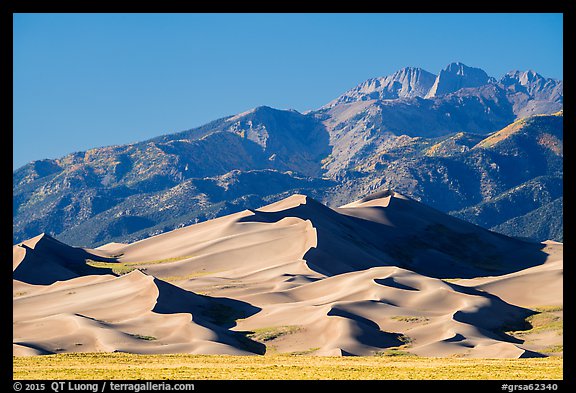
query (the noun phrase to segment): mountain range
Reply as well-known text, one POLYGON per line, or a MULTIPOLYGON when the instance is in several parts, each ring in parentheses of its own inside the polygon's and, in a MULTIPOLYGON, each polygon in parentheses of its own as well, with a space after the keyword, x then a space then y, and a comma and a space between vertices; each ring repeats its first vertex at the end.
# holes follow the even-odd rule
POLYGON ((453 62, 436 75, 419 68, 407 67, 388 76, 367 80, 318 109, 302 113, 263 106, 238 114, 219 119, 197 128, 128 145, 103 147, 70 154, 62 158, 34 161, 13 172, 13 243, 45 233, 69 244, 92 247, 111 242, 131 242, 209 219, 274 202, 295 194, 305 194, 331 207, 343 205, 375 192, 391 189, 454 216, 507 235, 541 241, 549 239, 562 242, 563 174, 563 81, 546 78, 533 71, 511 71, 498 80, 480 69, 453 62))

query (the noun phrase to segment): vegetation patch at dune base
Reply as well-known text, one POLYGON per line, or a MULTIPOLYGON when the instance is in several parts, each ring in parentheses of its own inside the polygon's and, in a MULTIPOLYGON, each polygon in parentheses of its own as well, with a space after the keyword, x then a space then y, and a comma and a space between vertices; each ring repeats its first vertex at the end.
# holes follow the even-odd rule
POLYGON ((536 333, 549 332, 547 331, 554 332, 559 335, 563 335, 563 320, 562 316, 563 308, 562 306, 549 306, 545 307, 538 307, 533 309, 536 313, 526 318, 525 322, 526 328, 525 330, 512 331, 508 332, 518 337, 521 337, 536 333))
MULTIPOLYGON (((123 275, 135 270, 140 266, 147 265, 152 265, 175 262, 194 257, 192 254, 187 256, 183 256, 146 261, 126 262, 115 261, 115 262, 98 261, 90 259, 86 259, 85 262, 88 266, 104 269, 111 269, 115 274, 119 275, 123 275)), ((140 268, 140 270, 145 270, 145 268, 140 268)))
POLYGON ((156 337, 147 335, 135 334, 130 334, 129 332, 129 335, 135 338, 147 341, 153 341, 157 339, 156 337))
POLYGON ((69 379, 187 379, 192 380, 215 379, 317 379, 322 380, 335 379, 339 380, 352 379, 366 380, 379 379, 417 379, 421 380, 438 379, 529 379, 533 380, 562 379, 562 358, 557 357, 522 359, 485 359, 429 358, 412 356, 338 357, 297 356, 285 355, 259 356, 199 355, 180 354, 168 355, 140 355, 120 353, 75 353, 13 358, 13 379, 41 379, 46 380, 69 379))
POLYGON ((297 326, 288 325, 286 326, 271 327, 256 329, 246 336, 255 341, 262 342, 266 342, 274 340, 280 337, 294 333, 301 329, 297 326))
POLYGON ((429 318, 425 317, 417 316, 392 316, 391 319, 398 321, 412 323, 429 322, 429 318))

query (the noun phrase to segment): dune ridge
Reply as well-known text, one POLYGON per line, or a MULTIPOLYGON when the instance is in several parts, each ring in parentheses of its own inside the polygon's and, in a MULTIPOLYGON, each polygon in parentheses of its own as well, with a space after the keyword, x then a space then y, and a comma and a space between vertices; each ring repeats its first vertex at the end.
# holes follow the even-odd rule
POLYGON ((529 329, 525 320, 552 306, 557 318, 562 305, 562 243, 530 243, 502 236, 444 214, 393 191, 385 191, 331 210, 308 196, 296 195, 254 210, 248 210, 179 229, 130 244, 109 244, 96 249, 72 248, 44 234, 13 247, 14 355, 23 356, 64 352, 198 353, 251 355, 269 353, 295 353, 320 356, 383 355, 453 356, 487 358, 513 358, 551 355, 547 348, 561 343, 561 336, 543 328, 525 337, 521 332, 529 329))

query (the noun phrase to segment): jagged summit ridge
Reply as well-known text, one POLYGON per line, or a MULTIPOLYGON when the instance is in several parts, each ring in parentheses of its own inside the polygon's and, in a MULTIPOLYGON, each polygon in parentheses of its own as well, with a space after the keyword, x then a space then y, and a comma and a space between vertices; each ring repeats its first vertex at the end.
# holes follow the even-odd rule
POLYGON ((515 70, 509 72, 503 76, 500 82, 505 88, 518 92, 525 93, 537 99, 549 99, 553 101, 563 102, 563 83, 562 81, 550 78, 546 78, 532 70, 522 71, 515 70))
POLYGON ((423 69, 414 67, 405 67, 386 77, 371 78, 345 93, 333 101, 327 104, 325 107, 331 107, 339 104, 374 99, 380 100, 417 97, 423 97, 429 91, 433 84, 435 79, 435 75, 423 69))
POLYGON ((524 92, 533 98, 562 102, 563 92, 563 86, 562 81, 550 78, 546 78, 532 70, 522 71, 514 70, 507 73, 499 80, 490 76, 483 70, 479 68, 468 66, 460 62, 453 62, 448 65, 437 75, 417 67, 405 67, 388 76, 369 79, 344 93, 320 109, 327 109, 342 104, 371 100, 386 100, 417 97, 430 99, 452 93, 464 88, 479 88, 486 85, 493 85, 505 89, 524 92))

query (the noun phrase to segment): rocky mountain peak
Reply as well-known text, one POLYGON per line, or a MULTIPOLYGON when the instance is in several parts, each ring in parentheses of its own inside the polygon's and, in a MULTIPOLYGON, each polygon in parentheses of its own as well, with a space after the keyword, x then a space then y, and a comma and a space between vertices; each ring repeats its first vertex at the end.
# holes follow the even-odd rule
POLYGON ((524 93, 533 98, 548 100, 554 102, 563 102, 563 83, 562 81, 550 78, 546 78, 532 70, 523 71, 513 70, 504 75, 500 81, 500 84, 510 91, 524 93))
POLYGON ((346 103, 370 100, 374 99, 379 100, 418 97, 424 97, 433 85, 436 76, 428 71, 415 67, 405 67, 388 76, 369 79, 343 94, 331 102, 324 106, 324 108, 330 108, 342 103, 346 103))
POLYGON ((513 70, 504 75, 500 82, 505 85, 509 85, 515 83, 519 84, 523 86, 527 86, 541 80, 546 79, 536 72, 532 70, 522 71, 517 70, 513 70))
POLYGON ((389 84, 399 87, 396 94, 399 97, 424 97, 434 83, 435 75, 420 68, 410 67, 406 67, 391 75, 390 78, 389 84))
POLYGON ((482 69, 466 66, 465 64, 458 62, 450 64, 440 72, 426 97, 429 98, 451 93, 464 88, 480 87, 490 82, 491 78, 482 69))

